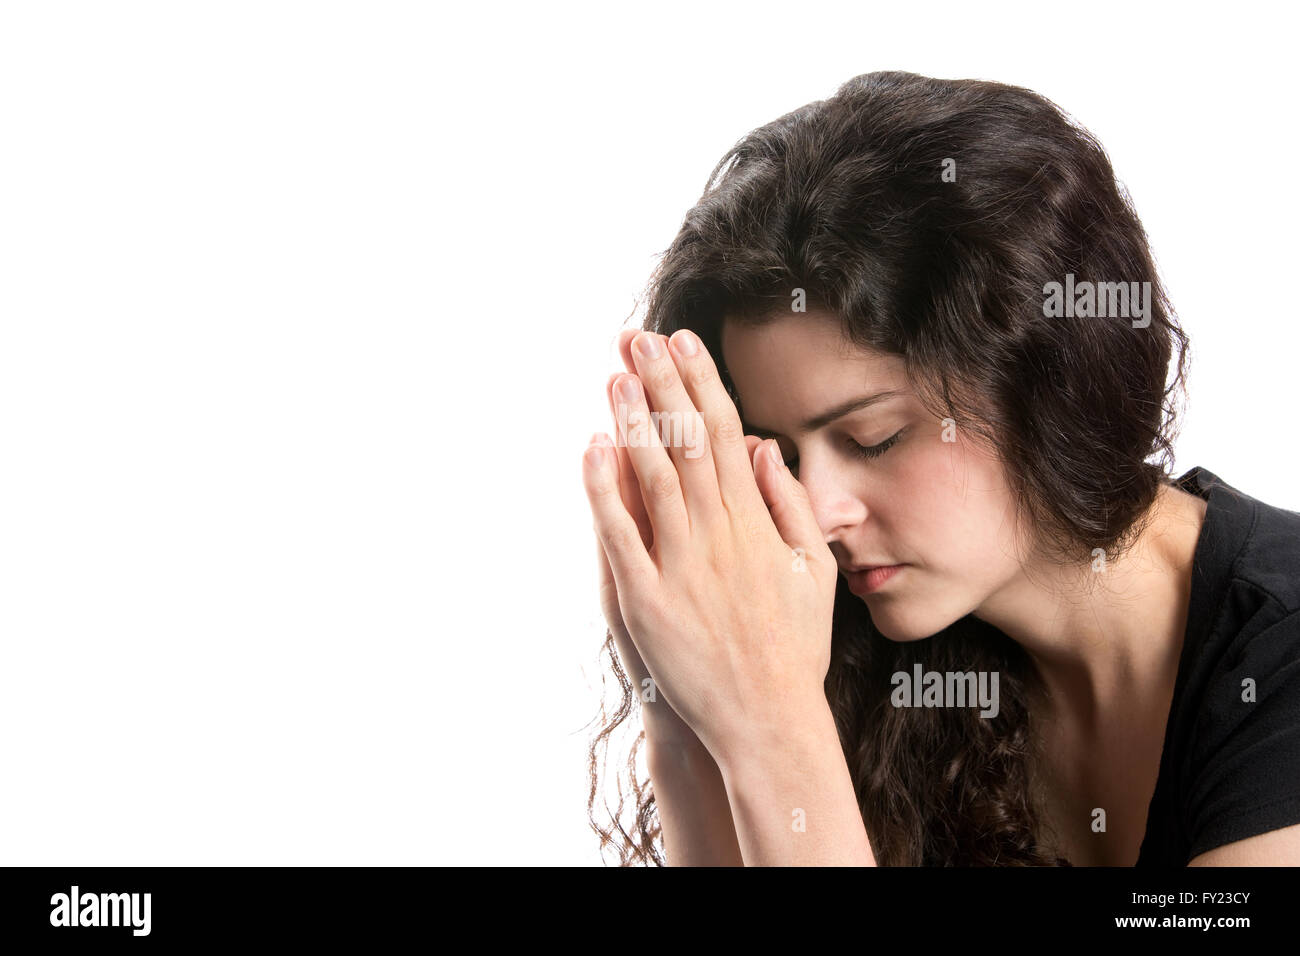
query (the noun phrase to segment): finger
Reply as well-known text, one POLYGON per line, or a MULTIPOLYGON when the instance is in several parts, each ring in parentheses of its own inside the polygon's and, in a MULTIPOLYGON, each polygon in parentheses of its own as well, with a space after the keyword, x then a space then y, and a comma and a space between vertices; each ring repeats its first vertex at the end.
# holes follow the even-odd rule
POLYGON ((758 485, 777 531, 790 548, 802 547, 810 559, 821 561, 829 556, 829 550, 813 511, 807 491, 793 475, 785 464, 775 440, 769 439, 758 444, 754 449, 754 461, 758 485))
MULTIPOLYGON (((630 509, 631 513, 636 517, 645 537, 647 548, 651 547, 653 536, 652 526, 640 494, 640 487, 625 443, 626 437, 626 427, 624 422, 623 437, 625 441, 621 444, 616 435, 615 443, 618 449, 621 482, 627 490, 626 494, 630 495, 634 492, 636 503, 635 510, 630 509)), ((621 330, 618 340, 618 347, 621 358, 627 371, 635 375, 637 368, 632 353, 632 342, 644 330, 637 328, 621 330)), ((620 374, 616 373, 609 378, 608 387, 611 413, 617 420, 618 412, 618 402, 614 395, 614 385, 620 374)), ((666 344, 667 336, 659 336, 666 344)))
POLYGON ((613 636, 623 669, 633 684, 639 688, 648 674, 644 664, 621 618, 621 609, 618 603, 617 583, 598 533, 595 538, 602 609, 606 608, 606 623, 613 636), (616 614, 620 615, 615 620, 609 619, 616 614))
MULTIPOLYGON (((640 700, 642 708, 653 706, 659 719, 676 723, 680 720, 660 685, 653 681, 633 638, 626 626, 616 627, 607 619, 607 625, 613 637, 620 664, 629 683, 640 700)), ((603 588, 611 588, 609 597, 617 607, 617 586, 613 579, 613 573, 598 534, 596 539, 603 600, 605 596, 603 588)))
POLYGON ((653 530, 655 550, 658 555, 676 552, 687 544, 690 534, 690 520, 678 470, 660 441, 656 428, 652 427, 646 396, 637 376, 623 373, 615 384, 615 399, 627 408, 622 412, 628 426, 625 444, 638 481, 642 499, 653 530))
MULTIPOLYGON (((636 522, 641 533, 645 546, 649 549, 653 543, 653 530, 641 496, 640 488, 626 447, 615 440, 615 448, 620 490, 625 507, 636 522)), ((622 373, 613 373, 607 382, 607 397, 615 425, 615 435, 619 435, 623 429, 618 417, 617 405, 613 392, 614 384, 622 373)))
POLYGON ((635 336, 631 349, 638 377, 645 389, 649 410, 658 413, 657 432, 677 470, 692 528, 707 524, 724 512, 703 418, 692 402, 664 337, 648 331, 635 336))
POLYGON ((624 329, 620 334, 618 341, 619 350, 627 371, 635 373, 636 367, 631 351, 631 342, 641 333, 642 329, 624 329))
POLYGON ((635 522, 624 507, 613 465, 612 442, 602 433, 583 454, 583 478, 594 520, 593 525, 608 561, 618 594, 624 597, 642 593, 646 581, 658 579, 658 571, 647 550, 635 522))
POLYGON ((669 342, 683 382, 692 403, 704 418, 708 443, 717 477, 720 497, 728 511, 762 508, 763 500, 755 482, 753 466, 740 417, 735 405, 719 377, 716 365, 698 336, 688 329, 681 329, 674 333, 669 342))
POLYGON ((621 606, 618 599, 617 584, 600 536, 596 533, 595 537, 598 565, 600 599, 607 626, 613 638, 619 661, 625 676, 638 696, 643 698, 648 685, 648 671, 622 617, 621 606))

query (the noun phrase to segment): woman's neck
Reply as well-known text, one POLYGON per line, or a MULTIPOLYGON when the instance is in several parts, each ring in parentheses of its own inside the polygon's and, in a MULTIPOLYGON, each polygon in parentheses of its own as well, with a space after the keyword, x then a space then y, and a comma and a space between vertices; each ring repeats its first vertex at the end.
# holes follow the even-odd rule
POLYGON ((1148 524, 1131 551, 1112 563, 1067 568, 1047 564, 1032 565, 973 612, 1022 645, 1036 665, 1051 711, 1085 731, 1099 731, 1104 719, 1132 711, 1134 703, 1151 697, 1151 689, 1172 686, 1186 629, 1193 559, 1206 511, 1206 501, 1168 485, 1162 486, 1148 524))

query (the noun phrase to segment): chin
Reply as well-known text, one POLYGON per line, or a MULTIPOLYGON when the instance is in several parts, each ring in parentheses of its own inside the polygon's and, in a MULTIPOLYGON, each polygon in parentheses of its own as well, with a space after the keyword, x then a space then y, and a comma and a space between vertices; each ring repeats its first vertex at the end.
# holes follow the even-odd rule
POLYGON ((909 614, 902 608, 895 606, 872 605, 872 600, 864 599, 873 625, 885 638, 897 643, 905 643, 923 640, 933 636, 952 624, 955 619, 937 618, 932 615, 918 616, 909 614))

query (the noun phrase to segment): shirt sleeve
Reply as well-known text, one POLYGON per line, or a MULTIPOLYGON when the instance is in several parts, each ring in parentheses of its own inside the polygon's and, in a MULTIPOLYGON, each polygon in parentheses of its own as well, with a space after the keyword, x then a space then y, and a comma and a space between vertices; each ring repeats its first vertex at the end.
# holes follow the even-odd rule
POLYGON ((1291 612, 1233 647, 1211 679, 1197 726, 1186 818, 1190 840, 1189 860, 1216 847, 1300 823, 1300 612, 1291 612), (1254 681, 1254 701, 1247 695, 1247 679, 1254 681))

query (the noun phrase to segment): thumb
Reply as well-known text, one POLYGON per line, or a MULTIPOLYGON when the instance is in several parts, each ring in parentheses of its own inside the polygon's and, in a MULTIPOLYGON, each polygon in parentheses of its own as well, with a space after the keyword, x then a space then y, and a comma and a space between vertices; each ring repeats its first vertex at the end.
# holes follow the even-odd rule
POLYGON ((810 554, 824 545, 825 538, 815 517, 807 490, 793 475, 785 464, 775 439, 761 442, 751 451, 758 485, 778 531, 785 542, 792 547, 805 547, 810 554))

